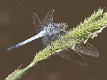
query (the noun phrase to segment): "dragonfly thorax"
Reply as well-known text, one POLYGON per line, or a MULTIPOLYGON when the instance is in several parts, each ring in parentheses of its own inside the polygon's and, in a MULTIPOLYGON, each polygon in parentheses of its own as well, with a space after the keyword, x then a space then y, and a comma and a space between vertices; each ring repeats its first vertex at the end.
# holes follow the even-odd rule
POLYGON ((45 35, 50 35, 50 36, 61 32, 62 31, 66 31, 68 25, 65 23, 52 23, 54 24, 50 24, 44 27, 43 31, 45 32, 45 35))
POLYGON ((68 26, 66 23, 53 23, 55 27, 56 26, 60 31, 66 31, 66 30, 68 26))

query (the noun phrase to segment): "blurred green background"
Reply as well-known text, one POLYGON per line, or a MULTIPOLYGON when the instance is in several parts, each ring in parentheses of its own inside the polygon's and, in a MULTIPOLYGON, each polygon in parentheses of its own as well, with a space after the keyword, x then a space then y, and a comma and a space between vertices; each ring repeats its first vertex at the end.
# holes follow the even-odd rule
MULTIPOLYGON (((107 10, 107 0, 0 0, 0 80, 4 80, 7 76, 9 74, 15 70, 16 69, 22 64, 22 68, 28 65, 33 59, 35 54, 45 47, 43 45, 40 38, 15 50, 10 51, 6 51, 6 49, 12 45, 20 42, 31 37, 36 34, 36 27, 33 26, 32 21, 32 14, 36 12, 42 21, 44 17, 49 10, 53 9, 55 10, 54 15, 54 22, 65 22, 69 24, 69 28, 71 28, 75 27, 82 21, 87 17, 91 15, 95 10, 97 11, 99 7, 104 8, 104 12, 106 12, 107 10)), ((90 57, 88 56, 84 56, 88 63, 88 66, 86 67, 81 66, 72 62, 67 61, 63 59, 58 56, 51 56, 50 58, 40 62, 34 67, 27 71, 27 73, 19 80, 107 80, 107 46, 106 42, 107 40, 107 30, 105 29, 98 37, 93 40, 90 39, 88 42, 89 42, 95 46, 99 51, 101 55, 97 58, 90 57)), ((74 52, 71 50, 69 50, 69 52, 74 52)))

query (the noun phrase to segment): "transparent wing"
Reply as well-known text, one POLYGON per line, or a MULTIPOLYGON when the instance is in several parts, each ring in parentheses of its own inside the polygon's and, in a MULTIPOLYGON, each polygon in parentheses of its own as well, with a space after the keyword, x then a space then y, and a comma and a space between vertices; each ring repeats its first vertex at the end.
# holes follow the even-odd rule
POLYGON ((98 57, 99 55, 99 51, 94 47, 90 44, 88 43, 84 43, 86 44, 83 43, 75 45, 74 50, 76 52, 87 55, 95 57, 98 57))
POLYGON ((71 53, 70 51, 70 53, 66 51, 67 52, 63 51, 62 51, 56 54, 60 55, 59 56, 70 61, 72 61, 80 65, 84 66, 88 65, 87 64, 86 60, 82 57, 83 56, 78 53, 71 53))
POLYGON ((46 15, 41 23, 38 25, 40 27, 37 29, 37 33, 40 33, 38 32, 42 31, 42 29, 48 25, 48 24, 53 23, 53 14, 54 10, 50 10, 46 15))
POLYGON ((50 36, 46 36, 42 38, 42 42, 44 46, 45 46, 49 45, 52 41, 52 40, 50 36))
MULTIPOLYGON (((64 51, 66 50, 56 53, 57 54, 61 57, 68 60, 72 61, 83 66, 86 66, 87 64, 85 60, 83 57, 81 57, 83 56, 78 53, 69 53, 64 51)), ((59 38, 60 34, 54 34, 56 35, 48 36, 43 37, 42 41, 45 46, 49 45, 50 43, 58 38, 59 38)))
POLYGON ((33 19, 33 24, 35 27, 41 23, 40 19, 39 18, 36 13, 33 13, 32 17, 33 19))
POLYGON ((42 25, 47 25, 51 23, 53 23, 53 14, 54 10, 50 10, 46 15, 44 18, 43 23, 42 21, 42 25))
POLYGON ((45 46, 50 45, 48 44, 53 43, 51 42, 55 40, 61 35, 57 34, 55 34, 51 36, 46 36, 42 38, 42 42, 44 45, 45 46))

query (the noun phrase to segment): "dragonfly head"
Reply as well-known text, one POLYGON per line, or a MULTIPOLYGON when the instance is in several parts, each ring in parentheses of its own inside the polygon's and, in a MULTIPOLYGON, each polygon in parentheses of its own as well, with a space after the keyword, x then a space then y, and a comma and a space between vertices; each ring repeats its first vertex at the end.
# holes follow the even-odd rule
POLYGON ((67 24, 63 22, 64 23, 59 23, 58 26, 60 29, 60 31, 66 31, 66 30, 68 26, 67 24))

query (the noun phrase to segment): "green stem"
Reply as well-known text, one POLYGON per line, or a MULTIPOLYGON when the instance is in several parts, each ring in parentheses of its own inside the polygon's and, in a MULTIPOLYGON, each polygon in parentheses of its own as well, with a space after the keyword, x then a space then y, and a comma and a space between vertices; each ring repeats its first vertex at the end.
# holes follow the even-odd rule
POLYGON ((68 48, 68 47, 72 47, 73 49, 73 45, 74 47, 76 43, 77 44, 84 42, 85 43, 89 38, 93 38, 97 36, 99 32, 100 34, 101 32, 107 25, 107 13, 103 13, 103 9, 98 9, 98 11, 93 13, 89 18, 85 19, 83 23, 81 23, 75 28, 72 29, 74 30, 70 29, 71 30, 67 31, 67 34, 60 37, 60 38, 53 42, 44 49, 41 51, 39 51, 39 53, 35 55, 34 59, 28 66, 23 69, 18 69, 16 70, 5 79, 8 80, 15 80, 19 78, 24 73, 29 69, 39 62, 40 61, 46 59, 52 55, 53 55, 57 52, 61 51, 68 48))

